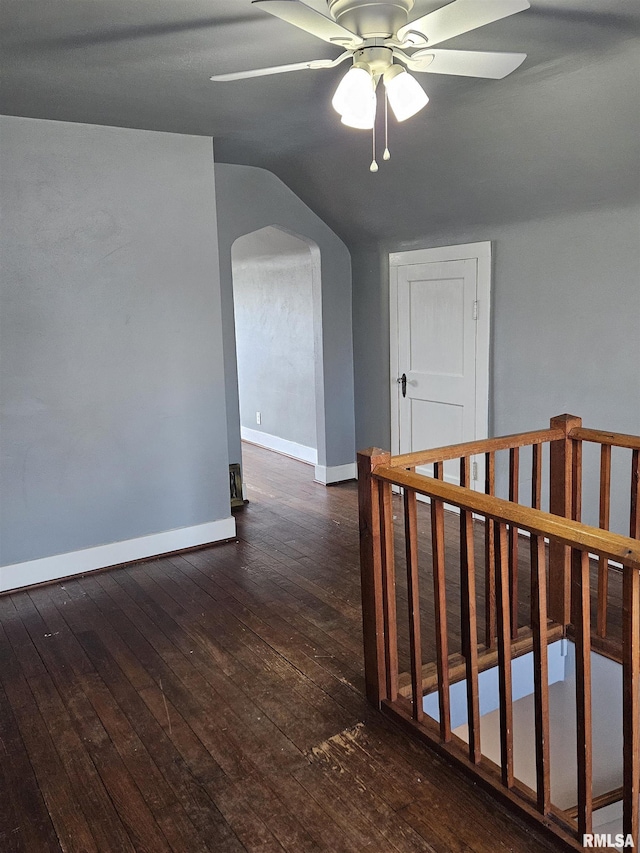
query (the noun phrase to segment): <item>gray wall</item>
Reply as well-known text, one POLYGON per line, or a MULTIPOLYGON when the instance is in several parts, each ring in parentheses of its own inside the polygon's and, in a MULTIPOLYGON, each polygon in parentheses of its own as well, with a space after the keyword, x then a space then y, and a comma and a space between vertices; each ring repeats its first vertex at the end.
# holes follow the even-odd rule
MULTIPOLYGON (((549 417, 566 411, 583 417, 584 425, 631 433, 640 433, 640 332, 640 207, 630 206, 559 215, 529 222, 460 229, 426 235, 419 240, 358 247, 353 251, 354 337, 356 392, 356 433, 358 446, 390 446, 389 309, 388 252, 492 239, 494 258, 490 411, 490 433, 497 435, 547 426, 549 417)), ((614 507, 622 530, 627 514, 622 496, 614 507)), ((585 492, 594 495, 594 473, 586 476, 585 492)), ((595 520, 594 500, 586 508, 586 520, 595 520)), ((625 480, 619 491, 628 493, 627 469, 618 473, 625 480)))
POLYGON ((235 339, 233 317, 232 265, 231 251, 234 241, 241 236, 271 225, 312 241, 320 255, 321 275, 320 313, 322 336, 316 343, 316 354, 320 353, 321 370, 316 378, 316 398, 318 461, 320 465, 337 466, 355 462, 351 271, 350 255, 345 245, 299 198, 271 173, 255 167, 216 164, 216 195, 218 210, 218 232, 222 297, 224 348, 230 461, 238 462, 241 458, 235 339))
POLYGON ((5 565, 229 517, 228 469, 212 143, 208 138, 14 118, 2 118, 1 189, 4 217, 2 236, 1 349, 2 456, 1 563, 5 565))
POLYGON ((232 249, 233 285, 240 413, 241 426, 269 434, 317 450, 315 398, 314 297, 314 260, 308 246, 302 240, 270 227, 237 239, 232 249), (261 412, 261 424, 257 425, 256 414, 261 412))

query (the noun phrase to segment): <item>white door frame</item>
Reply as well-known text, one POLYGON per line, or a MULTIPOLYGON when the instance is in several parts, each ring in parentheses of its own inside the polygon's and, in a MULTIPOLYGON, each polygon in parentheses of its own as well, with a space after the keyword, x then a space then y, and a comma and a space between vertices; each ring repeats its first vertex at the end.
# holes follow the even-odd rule
POLYGON ((398 454, 400 450, 399 407, 399 387, 397 381, 399 374, 398 351, 398 268, 406 265, 471 259, 476 261, 477 267, 476 376, 475 395, 476 399, 475 440, 488 438, 490 329, 492 254, 490 241, 399 252, 389 254, 390 309, 391 426, 391 454, 398 454))

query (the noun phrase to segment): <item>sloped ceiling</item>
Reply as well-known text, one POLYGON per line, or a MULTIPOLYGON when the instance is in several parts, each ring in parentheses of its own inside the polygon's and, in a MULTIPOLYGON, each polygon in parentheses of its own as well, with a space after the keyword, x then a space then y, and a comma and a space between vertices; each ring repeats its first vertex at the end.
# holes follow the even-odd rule
MULTIPOLYGON (((635 0, 533 0, 530 10, 442 44, 446 48, 526 51, 525 65, 501 82, 423 75, 419 78, 432 99, 425 111, 401 125, 390 122, 391 161, 369 174, 370 134, 342 128, 329 100, 345 68, 301 72, 230 83, 210 83, 211 74, 338 55, 337 49, 261 12, 247 0, 109 0, 3 0, 1 110, 4 114, 214 136, 217 160, 266 167, 278 175, 349 243, 391 238, 410 239, 443 227, 534 218, 551 212, 627 203, 637 198, 640 190, 640 3, 635 0)), ((412 18, 443 5, 441 0, 416 0, 412 18)), ((323 0, 307 0, 308 4, 326 11, 323 0)))

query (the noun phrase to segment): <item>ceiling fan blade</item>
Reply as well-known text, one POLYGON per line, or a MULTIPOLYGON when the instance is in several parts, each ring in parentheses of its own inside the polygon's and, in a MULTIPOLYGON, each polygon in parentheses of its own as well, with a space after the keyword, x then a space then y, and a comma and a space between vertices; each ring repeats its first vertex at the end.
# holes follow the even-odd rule
POLYGON ((297 0, 253 0, 252 4, 277 17, 327 42, 341 46, 350 47, 356 47, 363 43, 362 38, 343 27, 334 20, 323 15, 311 7, 297 0))
POLYGON ((412 71, 461 76, 501 79, 509 74, 521 65, 528 55, 521 53, 511 53, 449 50, 433 50, 426 48, 416 52, 411 57, 401 58, 412 71))
POLYGON ((412 32, 421 36, 420 43, 424 45, 424 37, 430 47, 454 37, 524 10, 530 7, 528 0, 457 0, 415 20, 398 29, 397 39, 402 42, 411 37, 412 32))
POLYGON ((263 68, 252 70, 235 72, 219 75, 214 75, 209 79, 215 82, 232 81, 283 73, 300 70, 309 69, 313 70, 334 67, 346 59, 351 56, 351 51, 346 51, 335 59, 323 59, 263 68))

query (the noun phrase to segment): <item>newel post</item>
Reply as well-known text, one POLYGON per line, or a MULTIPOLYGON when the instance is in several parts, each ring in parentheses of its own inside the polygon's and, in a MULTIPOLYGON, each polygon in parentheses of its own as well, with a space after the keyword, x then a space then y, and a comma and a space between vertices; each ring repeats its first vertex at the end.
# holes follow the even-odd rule
MULTIPOLYGON (((561 429, 564 434, 563 438, 550 442, 550 494, 549 509, 551 513, 567 518, 572 518, 573 508, 573 441, 568 437, 572 429, 581 427, 582 419, 574 415, 564 414, 550 419, 551 429, 561 429)), ((566 627, 571 621, 571 555, 568 547, 551 540, 549 547, 549 569, 548 614, 551 619, 566 627)))
POLYGON ((391 455, 377 448, 370 448, 357 454, 358 477, 361 588, 366 695, 369 701, 377 707, 386 696, 386 686, 382 572, 382 554, 379 495, 379 483, 371 475, 376 466, 389 463, 391 455))

